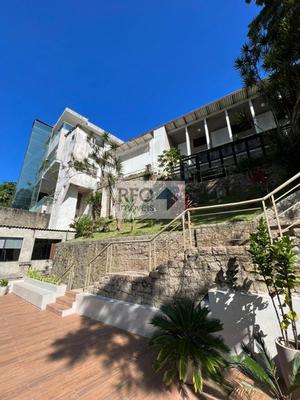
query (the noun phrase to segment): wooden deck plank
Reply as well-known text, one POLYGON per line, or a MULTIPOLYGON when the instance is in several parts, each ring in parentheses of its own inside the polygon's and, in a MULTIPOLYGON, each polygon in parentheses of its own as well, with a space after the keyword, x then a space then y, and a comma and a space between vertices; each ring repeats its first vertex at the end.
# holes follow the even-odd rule
POLYGON ((77 315, 64 318, 55 315, 47 311, 41 311, 12 294, 0 298, 0 376, 1 400, 97 400, 176 400, 181 398, 176 390, 168 391, 161 381, 161 376, 153 373, 151 366, 153 354, 145 339, 113 327, 77 315))

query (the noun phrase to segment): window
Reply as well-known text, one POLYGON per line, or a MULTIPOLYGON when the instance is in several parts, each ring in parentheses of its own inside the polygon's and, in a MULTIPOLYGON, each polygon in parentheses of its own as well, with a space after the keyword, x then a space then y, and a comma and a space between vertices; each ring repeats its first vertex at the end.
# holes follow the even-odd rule
POLYGON ((205 136, 201 136, 199 137, 194 139, 193 141, 193 145, 194 149, 195 147, 199 147, 205 145, 206 145, 206 140, 205 136))
POLYGON ((23 238, 6 238, 0 237, 0 261, 18 261, 22 245, 23 238))
POLYGON ((50 258, 51 248, 53 243, 54 244, 59 242, 62 240, 44 239, 35 239, 34 246, 31 259, 34 260, 45 260, 50 258))

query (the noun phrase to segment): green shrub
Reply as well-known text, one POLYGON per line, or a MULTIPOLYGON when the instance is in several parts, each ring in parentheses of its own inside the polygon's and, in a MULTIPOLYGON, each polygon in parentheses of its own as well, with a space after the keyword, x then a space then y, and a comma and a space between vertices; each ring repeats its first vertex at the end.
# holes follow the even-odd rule
POLYGON ((29 268, 27 272, 27 276, 30 278, 40 280, 44 279, 43 278, 43 276, 40 271, 32 268, 29 268))
POLYGON ((75 229, 76 232, 75 237, 86 237, 84 238, 92 237, 95 229, 94 222, 92 218, 90 216, 86 215, 82 215, 74 220, 74 222, 69 226, 74 229, 75 229))
POLYGON ((280 328, 282 337, 288 347, 290 341, 288 328, 291 326, 295 348, 299 348, 297 327, 296 322, 298 318, 293 302, 293 294, 300 281, 297 271, 297 256, 294 250, 292 240, 287 236, 279 238, 273 243, 271 243, 266 222, 263 218, 261 218, 256 231, 250 235, 250 254, 257 271, 262 277, 265 283, 274 308, 276 318, 280 328))
POLYGON ((175 380, 182 382, 186 382, 189 371, 191 369, 193 383, 195 391, 202 391, 203 383, 203 373, 215 379, 221 378, 221 370, 225 365, 223 354, 229 351, 222 338, 215 334, 222 330, 222 323, 217 319, 208 318, 209 311, 207 307, 203 307, 188 298, 170 303, 162 305, 160 309, 161 313, 153 318, 151 322, 157 329, 150 340, 150 344, 156 347, 158 351, 156 359, 153 366, 156 372, 164 370, 163 379, 168 386, 175 380))
POLYGON ((111 218, 105 217, 98 217, 100 218, 96 218, 94 222, 94 231, 101 232, 109 232, 110 230, 110 226, 112 223, 113 222, 111 218))
POLYGON ((4 279, 1 279, 0 282, 0 287, 4 287, 8 286, 8 280, 4 279))
POLYGON ((58 276, 54 274, 49 276, 44 276, 41 272, 41 271, 31 268, 29 268, 27 272, 27 276, 30 278, 38 280, 43 282, 50 283, 57 285, 61 284, 61 280, 58 276))

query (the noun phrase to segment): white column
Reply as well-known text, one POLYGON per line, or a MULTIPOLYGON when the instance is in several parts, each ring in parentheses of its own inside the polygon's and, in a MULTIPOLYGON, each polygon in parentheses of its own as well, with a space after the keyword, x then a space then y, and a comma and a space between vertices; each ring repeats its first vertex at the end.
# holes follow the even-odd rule
POLYGON ((254 108, 253 104, 251 99, 248 100, 249 104, 250 110, 254 125, 256 133, 259 133, 260 132, 259 128, 257 124, 257 121, 254 108))
POLYGON ((231 128, 229 116, 227 110, 225 110, 225 114, 227 126, 229 135, 230 141, 233 141, 232 129, 231 128))
POLYGON ((211 146, 210 139, 209 130, 208 128, 207 121, 208 120, 204 119, 204 123, 205 133, 207 145, 207 146, 209 150, 211 146))
POLYGON ((191 154, 191 146, 189 134, 187 125, 185 128, 186 143, 187 151, 187 155, 190 156, 191 154))

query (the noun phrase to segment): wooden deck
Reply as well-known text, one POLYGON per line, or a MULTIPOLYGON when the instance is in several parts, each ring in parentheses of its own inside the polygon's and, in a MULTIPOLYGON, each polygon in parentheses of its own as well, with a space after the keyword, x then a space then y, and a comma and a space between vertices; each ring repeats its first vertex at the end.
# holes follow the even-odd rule
POLYGON ((30 305, 12 294, 0 298, 0 400, 89 400, 169 400, 181 399, 175 387, 169 392, 162 383, 160 375, 156 375, 152 372, 151 363, 153 356, 146 339, 142 338, 78 315, 61 318, 48 311, 41 311, 30 305))

